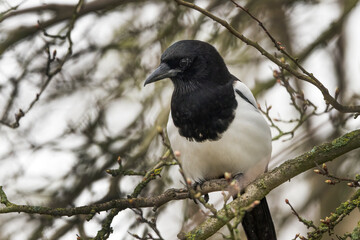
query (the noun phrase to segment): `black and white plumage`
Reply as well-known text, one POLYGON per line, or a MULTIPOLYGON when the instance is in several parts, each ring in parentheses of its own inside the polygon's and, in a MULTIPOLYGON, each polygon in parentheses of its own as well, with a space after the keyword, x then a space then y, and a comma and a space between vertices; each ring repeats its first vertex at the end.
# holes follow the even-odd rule
MULTIPOLYGON (((175 86, 171 101, 171 111, 167 126, 167 132, 173 150, 180 151, 183 169, 186 175, 196 181, 201 181, 222 177, 226 171, 235 174, 242 173, 241 188, 245 186, 266 170, 271 156, 271 135, 269 127, 258 108, 254 97, 246 85, 239 80, 228 71, 223 59, 214 47, 207 43, 194 40, 184 40, 175 43, 162 53, 160 66, 147 78, 144 85, 166 78, 170 78, 175 86)), ((247 212, 243 224, 249 240, 264 239, 270 240, 276 239, 273 225, 266 201, 262 200, 260 206, 260 216, 252 216, 247 212), (269 230, 260 228, 262 233, 256 233, 257 224, 265 218, 271 221, 268 226, 263 226, 269 230), (266 213, 261 213, 264 207, 266 213)))

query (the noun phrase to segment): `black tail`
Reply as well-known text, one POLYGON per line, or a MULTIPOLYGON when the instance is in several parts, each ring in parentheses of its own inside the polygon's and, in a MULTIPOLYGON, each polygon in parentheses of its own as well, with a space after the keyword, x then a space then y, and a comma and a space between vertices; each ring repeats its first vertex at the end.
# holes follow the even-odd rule
POLYGON ((260 202, 260 204, 255 207, 249 212, 246 213, 243 219, 242 224, 246 234, 248 240, 276 240, 276 235, 274 226, 269 209, 267 202, 264 197, 260 202))

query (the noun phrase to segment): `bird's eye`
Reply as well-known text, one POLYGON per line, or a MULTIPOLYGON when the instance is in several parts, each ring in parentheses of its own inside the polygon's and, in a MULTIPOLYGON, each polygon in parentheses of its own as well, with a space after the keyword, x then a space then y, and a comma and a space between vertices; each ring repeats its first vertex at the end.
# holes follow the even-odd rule
POLYGON ((191 63, 192 62, 190 58, 182 58, 179 63, 179 66, 184 69, 185 68, 189 67, 191 63))

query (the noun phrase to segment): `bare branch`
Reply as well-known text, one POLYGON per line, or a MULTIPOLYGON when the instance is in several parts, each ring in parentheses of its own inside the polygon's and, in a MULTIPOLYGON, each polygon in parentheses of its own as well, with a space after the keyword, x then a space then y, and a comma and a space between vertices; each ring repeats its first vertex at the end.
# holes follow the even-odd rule
POLYGON ((239 32, 226 21, 218 17, 204 9, 195 4, 186 1, 180 0, 174 0, 179 4, 196 10, 207 16, 222 25, 232 34, 245 43, 257 49, 260 53, 280 67, 284 69, 293 75, 297 78, 310 83, 316 87, 320 90, 326 102, 331 105, 336 109, 341 112, 352 112, 356 113, 360 112, 360 106, 346 106, 339 103, 335 98, 331 96, 328 90, 313 74, 308 72, 299 64, 297 59, 291 56, 285 50, 285 48, 282 48, 278 43, 278 50, 289 58, 303 73, 299 72, 293 68, 285 62, 284 63, 275 56, 271 54, 267 51, 260 45, 256 42, 249 39, 239 32))
MULTIPOLYGON (((227 205, 227 208, 239 209, 248 206, 253 203, 254 200, 258 200, 264 197, 273 189, 299 174, 319 165, 332 160, 354 149, 360 148, 360 130, 355 130, 344 135, 328 143, 325 143, 315 147, 311 150, 293 159, 287 161, 270 172, 265 173, 247 187, 245 193, 243 195, 227 205)), ((184 233, 177 235, 182 239, 205 239, 217 232, 221 227, 225 225, 227 221, 220 221, 219 218, 210 218, 188 233, 184 233)), ((236 216, 224 208, 217 212, 217 216, 221 216, 229 221, 236 216)))
MULTIPOLYGON (((68 29, 64 37, 60 36, 52 36, 65 40, 67 40, 68 44, 68 48, 66 54, 62 59, 58 61, 59 63, 56 68, 52 71, 50 70, 51 64, 56 58, 56 52, 55 50, 51 56, 50 50, 48 44, 45 48, 48 57, 47 62, 45 74, 46 75, 46 79, 44 83, 35 97, 30 103, 27 109, 23 111, 21 108, 15 116, 15 122, 10 124, 5 122, 4 120, 1 121, 4 125, 12 128, 16 128, 20 126, 19 123, 22 117, 23 117, 32 109, 35 104, 39 101, 40 97, 48 86, 51 81, 62 69, 65 63, 70 57, 72 55, 72 51, 73 43, 71 37, 72 30, 74 29, 75 23, 79 15, 79 13, 84 3, 84 0, 79 0, 78 3, 73 10, 72 18, 69 24, 68 29)), ((46 31, 45 31, 40 24, 39 27, 46 35, 46 31)))
MULTIPOLYGON (((10 17, 26 13, 35 12, 46 10, 50 10, 56 13, 54 17, 48 20, 41 23, 43 28, 47 28, 66 20, 71 20, 73 16, 73 10, 77 4, 73 5, 52 4, 36 7, 9 12, 9 14, 3 16, 0 20, 0 22, 10 17)), ((35 23, 34 26, 25 27, 23 26, 8 33, 8 37, 0 45, 0 55, 2 55, 9 47, 26 38, 32 36, 37 33, 40 29, 35 23)), ((130 2, 134 2, 134 0, 121 1, 113 0, 97 0, 84 5, 84 7, 78 12, 78 16, 80 17, 92 12, 99 11, 105 11, 120 5, 129 3, 130 2)))
MULTIPOLYGON (((255 181, 248 186, 245 193, 216 213, 217 218, 210 218, 189 233, 178 235, 183 239, 190 239, 190 236, 196 236, 196 239, 205 239, 216 232, 229 221, 235 217, 235 213, 226 209, 236 209, 245 208, 250 205, 256 200, 262 199, 266 195, 273 189, 299 174, 318 165, 332 160, 354 149, 360 148, 360 130, 356 130, 336 139, 331 142, 316 146, 311 150, 293 159, 287 161, 280 166, 269 172, 262 175, 255 181)), ((125 199, 117 199, 102 203, 79 207, 69 208, 54 208, 37 206, 19 205, 13 203, 9 201, 4 191, 0 187, 0 202, 6 206, 0 209, 0 213, 20 212, 32 214, 41 214, 55 216, 70 216, 82 214, 91 214, 112 209, 119 211, 129 208, 159 207, 170 201, 190 198, 190 194, 186 188, 182 189, 170 189, 159 195, 145 198, 140 197, 125 199)), ((225 179, 209 180, 203 184, 201 190, 201 194, 205 194, 210 192, 223 190, 229 185, 228 180, 225 179)))

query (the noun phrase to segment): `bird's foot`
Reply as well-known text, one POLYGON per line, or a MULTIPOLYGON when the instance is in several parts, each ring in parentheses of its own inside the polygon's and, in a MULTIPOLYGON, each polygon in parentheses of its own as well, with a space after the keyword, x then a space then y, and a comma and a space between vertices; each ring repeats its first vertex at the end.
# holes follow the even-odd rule
POLYGON ((233 187, 232 191, 231 191, 234 199, 235 199, 240 195, 244 193, 245 187, 241 184, 244 179, 244 174, 242 173, 238 173, 234 175, 233 178, 236 182, 236 183, 233 187))
MULTIPOLYGON (((195 182, 192 186, 192 188, 196 191, 198 191, 198 188, 200 188, 199 190, 201 191, 202 186, 206 180, 197 180, 199 181, 195 181, 195 182)), ((207 193, 203 195, 203 197, 206 203, 209 201, 209 193, 208 195, 207 193)), ((193 199, 196 204, 197 204, 196 199, 193 199)))
POLYGON ((242 173, 238 173, 236 174, 235 174, 233 178, 238 181, 241 181, 242 177, 243 179, 244 174, 242 173))

